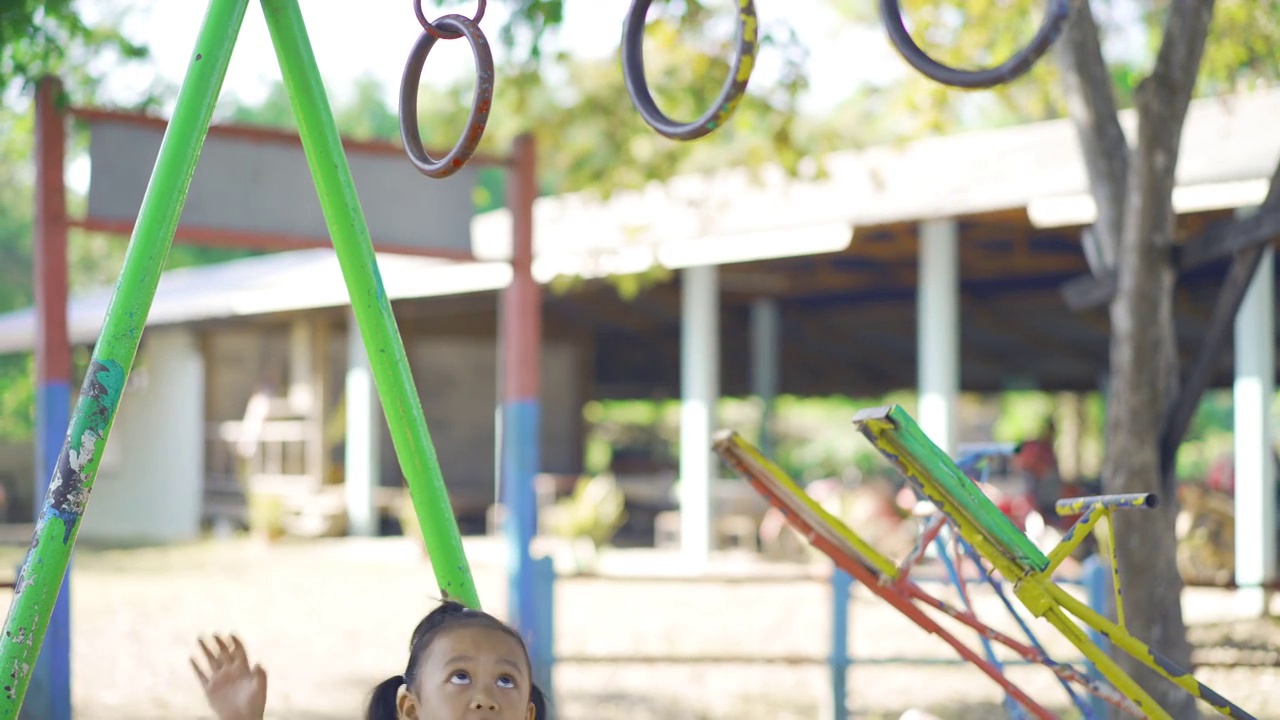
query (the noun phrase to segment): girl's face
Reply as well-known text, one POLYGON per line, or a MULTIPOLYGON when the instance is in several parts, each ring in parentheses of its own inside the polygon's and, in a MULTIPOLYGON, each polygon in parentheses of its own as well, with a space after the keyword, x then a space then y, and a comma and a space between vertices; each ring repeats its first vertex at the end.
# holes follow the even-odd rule
POLYGON ((517 639, 505 632, 488 627, 463 625, 441 631, 430 644, 418 667, 415 688, 401 687, 397 702, 400 720, 534 720, 535 709, 530 700, 531 679, 524 649, 517 639))

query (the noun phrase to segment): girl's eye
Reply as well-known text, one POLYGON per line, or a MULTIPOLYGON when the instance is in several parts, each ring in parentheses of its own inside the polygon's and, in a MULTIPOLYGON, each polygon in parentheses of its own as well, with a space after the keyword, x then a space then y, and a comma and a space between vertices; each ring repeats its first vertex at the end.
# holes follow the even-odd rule
POLYGON ((470 675, 464 671, 456 671, 450 677, 450 683, 458 685, 466 685, 470 683, 470 675))
POLYGON ((515 688, 515 680, 509 676, 502 676, 497 681, 498 687, 508 689, 515 688))

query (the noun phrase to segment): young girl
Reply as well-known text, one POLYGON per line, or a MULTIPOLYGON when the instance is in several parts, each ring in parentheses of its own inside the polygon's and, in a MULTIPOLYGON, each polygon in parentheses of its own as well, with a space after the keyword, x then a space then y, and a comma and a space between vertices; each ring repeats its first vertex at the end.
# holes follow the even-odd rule
MULTIPOLYGON (((545 699, 531 678, 531 666, 526 645, 516 632, 489 614, 447 601, 426 616, 411 635, 409 660, 404 674, 386 679, 375 688, 366 711, 366 720, 461 720, 467 717, 482 717, 497 720, 546 720, 545 699)), ((250 666, 242 643, 232 635, 230 642, 215 636, 216 654, 203 641, 199 642, 210 668, 207 674, 193 658, 192 665, 205 690, 207 700, 219 720, 263 720, 266 691, 266 675, 260 666, 250 666)))

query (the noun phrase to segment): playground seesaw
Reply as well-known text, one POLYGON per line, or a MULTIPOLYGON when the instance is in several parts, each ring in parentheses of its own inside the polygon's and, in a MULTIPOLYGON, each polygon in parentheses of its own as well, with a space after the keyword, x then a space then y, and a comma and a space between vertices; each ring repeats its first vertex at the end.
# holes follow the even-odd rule
POLYGON ((1007 698, 1035 718, 1049 719, 1058 717, 1009 681, 992 652, 983 658, 924 610, 931 607, 975 631, 985 643, 994 642, 1007 647, 1028 663, 1042 664, 1056 674, 1081 714, 1088 719, 1095 716, 1090 706, 1072 690, 1078 687, 1133 717, 1145 717, 1140 708, 1111 686, 1099 683, 1073 667, 1050 659, 1025 626, 1029 640, 1026 644, 985 624, 968 608, 960 609, 930 594, 909 575, 923 557, 926 546, 935 540, 946 518, 940 515, 926 527, 912 552, 898 565, 814 501, 785 472, 734 431, 722 431, 716 435, 713 447, 722 460, 784 514, 789 524, 838 566, 929 634, 934 634, 956 651, 961 658, 977 667, 1005 691, 1007 698))
MULTIPOLYGON (((901 472, 917 491, 933 502, 957 532, 991 564, 996 572, 1014 585, 1014 594, 1033 616, 1046 619, 1089 660, 1112 685, 1139 708, 1145 717, 1160 720, 1172 717, 1101 648, 1092 642, 1072 616, 1107 637, 1115 646, 1224 715, 1240 719, 1253 717, 1136 638, 1124 626, 1124 611, 1118 573, 1114 574, 1116 622, 1111 621, 1068 593, 1053 580, 1053 572, 1104 518, 1109 521, 1113 510, 1155 508, 1158 498, 1150 494, 1099 496, 1059 501, 1056 510, 1063 515, 1081 513, 1078 520, 1046 557, 979 489, 955 462, 927 437, 907 412, 897 405, 863 410, 856 415, 853 422, 867 439, 901 472)), ((1117 568, 1113 544, 1111 566, 1117 568)))

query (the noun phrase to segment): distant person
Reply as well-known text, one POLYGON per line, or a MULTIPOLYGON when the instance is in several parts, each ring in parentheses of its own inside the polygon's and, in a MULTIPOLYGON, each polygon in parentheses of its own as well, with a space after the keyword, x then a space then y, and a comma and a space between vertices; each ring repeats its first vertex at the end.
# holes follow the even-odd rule
POLYGON ((1051 523, 1056 517, 1055 505, 1062 495, 1062 483, 1054 445, 1055 427, 1051 419, 1038 437, 1023 442, 1018 446, 1014 458, 1014 467, 1024 474, 1034 501, 1035 508, 1047 522, 1051 523))
MULTIPOLYGON (((525 643, 515 631, 491 615, 448 600, 423 618, 411 636, 409 658, 405 672, 382 681, 373 691, 365 716, 366 720, 459 720, 479 714, 493 720, 546 720, 545 697, 533 682, 531 663, 525 643)), ((242 643, 232 635, 229 642, 215 635, 218 652, 214 653, 202 639, 199 643, 209 667, 207 674, 195 659, 191 661, 210 706, 219 720, 263 720, 268 677, 260 666, 250 665, 242 643)))

